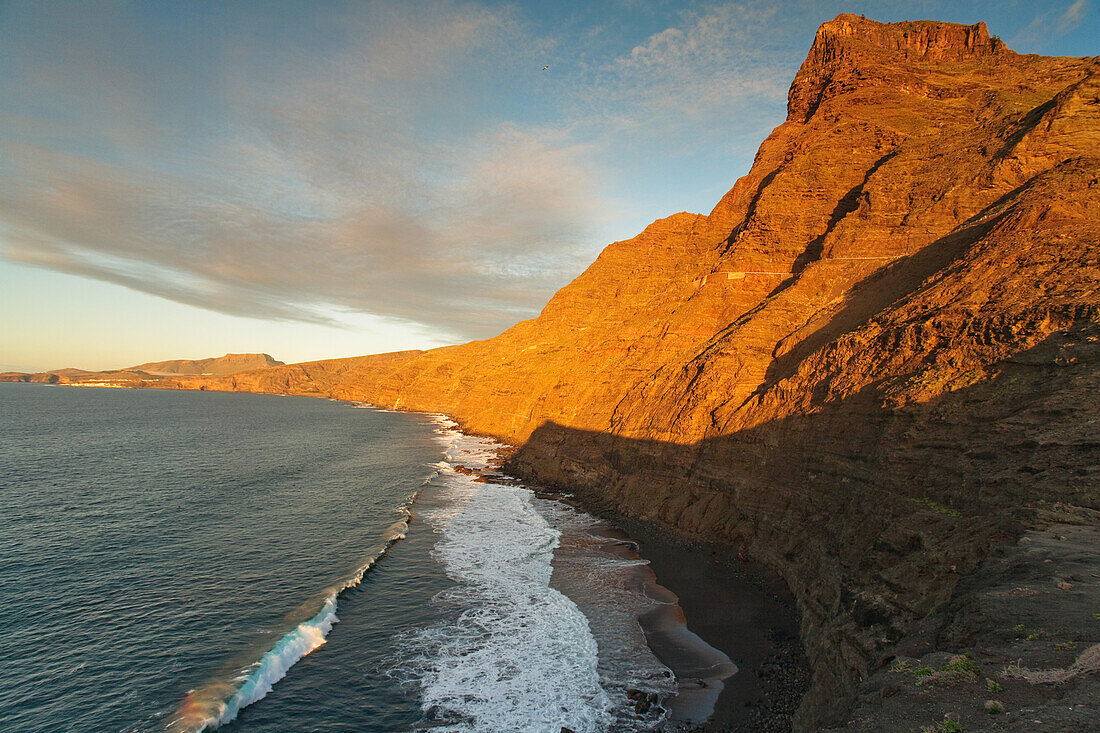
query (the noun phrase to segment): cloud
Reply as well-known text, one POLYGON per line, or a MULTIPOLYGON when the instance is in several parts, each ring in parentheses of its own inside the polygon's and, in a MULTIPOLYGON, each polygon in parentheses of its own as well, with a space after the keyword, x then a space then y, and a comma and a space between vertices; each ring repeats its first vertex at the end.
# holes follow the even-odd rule
POLYGON ((1086 16, 1088 9, 1088 0, 1076 0, 1063 10, 1053 9, 1037 14, 1029 24, 1025 27, 1014 37, 1012 45, 1031 46, 1043 47, 1046 43, 1066 35, 1078 28, 1086 16))
POLYGON ((1062 15, 1059 22, 1062 27, 1062 32, 1067 32, 1077 26, 1084 17, 1087 5, 1087 0, 1077 0, 1070 5, 1062 15))
POLYGON ((319 315, 329 305, 424 323, 461 336, 487 336, 537 309, 553 292, 553 277, 574 270, 589 221, 599 217, 598 202, 582 182, 592 179, 573 148, 555 146, 505 125, 473 151, 454 151, 455 177, 435 190, 438 201, 416 215, 392 202, 361 200, 350 192, 319 191, 313 198, 323 201, 324 215, 289 209, 276 190, 245 196, 231 187, 209 190, 206 183, 162 176, 139 176, 127 169, 36 148, 4 149, 15 185, 0 189, 0 217, 4 222, 5 255, 15 261, 106 280, 185 303, 239 315, 318 322, 329 320, 319 315))
MULTIPOLYGON (((95 278, 203 308, 270 319, 332 324, 343 313, 368 313, 426 326, 450 338, 487 337, 534 313, 605 244, 624 203, 610 198, 613 176, 630 176, 655 160, 685 162, 689 155, 721 155, 736 124, 772 122, 761 109, 782 109, 788 81, 804 50, 776 31, 778 12, 770 3, 725 4, 682 11, 643 7, 646 23, 627 30, 600 13, 585 16, 583 33, 555 34, 518 8, 443 1, 411 4, 357 3, 327 7, 325 13, 259 13, 243 4, 215 4, 198 21, 179 6, 13 4, 0 9, 0 98, 0 255, 18 262, 95 278), (540 70, 553 57, 554 73, 540 70)), ((755 147, 756 129, 742 134, 755 147)))
POLYGON ((665 134, 669 129, 706 126, 732 114, 751 116, 754 102, 784 100, 789 83, 791 59, 790 48, 772 33, 772 43, 761 43, 761 30, 774 25, 778 10, 774 4, 745 3, 721 5, 700 11, 684 11, 680 23, 653 34, 613 61, 606 70, 600 93, 614 100, 620 124, 629 127, 647 127, 665 134))
POLYGON ((64 35, 72 56, 51 61, 24 42, 25 74, 5 87, 17 104, 0 119, 0 166, 7 182, 0 190, 0 253, 14 261, 104 280, 188 304, 237 315, 331 324, 334 312, 365 312, 427 325, 454 338, 490 336, 535 311, 586 259, 610 207, 597 193, 602 174, 579 145, 558 129, 485 118, 476 107, 496 80, 480 71, 517 46, 519 29, 508 13, 475 6, 440 3, 408 9, 387 4, 352 6, 339 18, 293 36, 339 37, 340 43, 274 45, 269 34, 250 42, 247 34, 197 49, 192 57, 140 50, 144 72, 105 40, 118 28, 123 49, 130 43, 129 18, 108 14, 79 29, 65 13, 54 27, 37 17, 42 40, 64 35), (86 54, 85 69, 70 76, 66 65, 86 54), (150 80, 190 79, 166 91, 150 80))

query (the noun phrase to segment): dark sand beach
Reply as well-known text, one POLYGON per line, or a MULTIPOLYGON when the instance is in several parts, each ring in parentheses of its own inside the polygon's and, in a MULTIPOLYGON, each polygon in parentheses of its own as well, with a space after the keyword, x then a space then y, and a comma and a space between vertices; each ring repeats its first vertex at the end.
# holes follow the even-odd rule
POLYGON ((795 601, 780 578, 756 563, 731 558, 730 548, 670 539, 668 532, 621 518, 613 521, 638 543, 638 553, 649 562, 659 584, 676 594, 690 629, 709 644, 727 654, 739 670, 726 680, 706 730, 781 731, 790 730, 790 718, 811 678, 798 635, 798 619, 795 601))
POLYGON ((811 672, 799 636, 799 619, 795 599, 780 576, 751 558, 740 556, 730 546, 693 540, 678 532, 608 512, 605 507, 587 504, 576 497, 520 481, 504 473, 506 461, 515 449, 503 446, 496 463, 489 471, 474 471, 461 466, 457 469, 482 476, 481 480, 522 483, 542 495, 568 503, 608 523, 607 535, 617 535, 632 551, 647 561, 659 591, 674 594, 684 618, 674 619, 658 615, 639 618, 652 651, 679 675, 683 697, 692 697, 693 677, 685 678, 683 672, 706 662, 711 656, 688 641, 687 648, 675 648, 685 642, 680 632, 685 621, 688 630, 731 659, 738 671, 725 679, 709 719, 702 725, 680 722, 677 717, 694 712, 699 703, 696 698, 678 706, 676 702, 662 730, 748 731, 765 733, 791 730, 790 719, 809 685, 811 672))

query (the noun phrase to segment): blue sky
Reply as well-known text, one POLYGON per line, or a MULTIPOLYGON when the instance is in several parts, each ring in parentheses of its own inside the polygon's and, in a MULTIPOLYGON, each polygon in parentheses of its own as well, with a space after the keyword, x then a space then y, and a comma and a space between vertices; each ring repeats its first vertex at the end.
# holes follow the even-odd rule
POLYGON ((796 2, 680 3, 625 0, 618 2, 79 3, 0 2, 0 317, 0 369, 113 368, 155 359, 211 356, 231 351, 265 351, 289 361, 428 347, 494 335, 519 319, 534 316, 553 292, 581 271, 608 242, 633 236, 653 219, 681 210, 707 212, 748 168, 759 142, 784 118, 786 91, 820 23, 846 11, 885 21, 928 18, 987 25, 1017 52, 1080 56, 1099 53, 1095 0, 1052 2, 796 2))

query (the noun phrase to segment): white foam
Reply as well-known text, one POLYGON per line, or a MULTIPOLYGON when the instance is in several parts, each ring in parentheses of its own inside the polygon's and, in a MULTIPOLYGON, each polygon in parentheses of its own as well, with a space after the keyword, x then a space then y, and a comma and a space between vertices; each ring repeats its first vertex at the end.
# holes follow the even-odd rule
POLYGON ((327 634, 338 620, 336 614, 337 598, 333 595, 326 599, 321 611, 314 617, 283 636, 278 643, 257 662, 249 672, 235 680, 240 686, 224 705, 220 715, 210 723, 220 725, 234 720, 241 709, 261 699, 271 691, 274 684, 285 676, 290 667, 303 657, 325 643, 327 634))
POLYGON ((649 563, 628 550, 629 546, 605 533, 606 523, 559 501, 540 497, 535 502, 536 509, 562 534, 562 545, 555 554, 555 585, 570 596, 591 621, 592 629, 599 648, 599 672, 602 685, 612 700, 614 721, 610 727, 614 731, 648 729, 660 722, 667 712, 660 704, 637 710, 630 694, 652 695, 662 702, 676 693, 677 683, 672 671, 654 655, 637 620, 660 603, 647 594, 647 576, 639 573, 649 563))
MULTIPOLYGON (((545 731, 559 733, 563 727, 579 732, 605 730, 610 722, 611 701, 598 679, 598 648, 586 618, 571 599, 549 586, 553 555, 560 536, 533 507, 533 492, 519 487, 480 482, 449 467, 443 470, 435 487, 440 499, 423 518, 443 535, 433 553, 457 585, 437 596, 436 602, 449 610, 447 622, 412 633, 399 672, 411 676, 419 687, 426 724, 457 731, 545 731)), ((447 421, 438 421, 450 463, 479 469, 487 466, 499 447, 493 440, 462 435, 447 421)))
POLYGON ((366 574, 388 550, 393 543, 405 537, 410 516, 408 508, 401 507, 404 517, 390 525, 383 533, 380 544, 368 550, 369 558, 344 581, 323 591, 324 598, 320 609, 314 616, 283 635, 276 644, 257 661, 244 669, 231 682, 216 679, 188 694, 167 726, 170 729, 199 733, 233 721, 242 709, 265 697, 296 662, 324 644, 331 629, 339 620, 336 614, 338 600, 343 592, 359 585, 366 574))
POLYGON ((557 500, 537 497, 526 488, 484 482, 493 475, 501 445, 492 440, 463 434, 450 418, 434 417, 445 456, 433 485, 433 503, 423 516, 442 536, 434 553, 458 585, 435 599, 451 611, 451 621, 411 635, 407 658, 396 671, 410 675, 420 687, 426 726, 465 731, 545 730, 557 733, 562 729, 628 731, 655 728, 666 716, 700 723, 709 716, 723 680, 737 670, 724 654, 710 647, 685 627, 674 595, 661 591, 644 561, 602 521, 557 500), (714 670, 680 669, 706 681, 701 690, 679 687, 674 672, 653 653, 639 620, 655 613, 679 617, 656 631, 699 652, 688 661, 715 662, 714 670), (457 469, 461 466, 481 473, 481 481, 457 469))

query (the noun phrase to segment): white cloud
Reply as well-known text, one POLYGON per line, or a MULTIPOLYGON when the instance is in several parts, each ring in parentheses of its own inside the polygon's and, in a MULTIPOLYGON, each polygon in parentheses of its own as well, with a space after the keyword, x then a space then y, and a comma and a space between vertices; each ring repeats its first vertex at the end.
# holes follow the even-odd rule
POLYGON ((0 170, 0 254, 19 262, 109 281, 185 303, 231 314, 329 323, 341 312, 363 312, 419 323, 456 338, 488 336, 537 311, 554 290, 580 270, 602 243, 620 206, 607 195, 615 167, 698 152, 767 105, 781 108, 792 67, 790 48, 783 39, 761 43, 761 28, 775 26, 778 12, 770 3, 753 2, 684 11, 672 23, 612 55, 605 51, 607 35, 624 32, 612 22, 589 26, 575 38, 539 35, 519 10, 443 1, 413 4, 353 3, 334 13, 305 13, 310 22, 295 28, 236 4, 223 4, 198 34, 140 27, 129 6, 83 7, 33 4, 6 9, 5 68, 0 68, 0 170), (539 70, 551 56, 564 60, 546 75, 539 70))
MULTIPOLYGON (((8 183, 0 191, 0 251, 12 260, 113 282, 178 301, 236 315, 330 323, 332 311, 360 311, 426 324, 457 338, 490 336, 535 311, 579 267, 581 250, 587 254, 606 208, 597 193, 600 174, 581 148, 558 131, 489 120, 476 111, 479 71, 516 44, 518 30, 506 12, 443 3, 409 9, 391 5, 355 6, 336 24, 342 42, 319 53, 312 46, 272 48, 269 42, 215 47, 211 63, 192 58, 192 73, 218 72, 183 105, 149 96, 147 79, 103 48, 103 39, 123 18, 111 17, 71 42, 86 41, 91 64, 70 79, 66 70, 35 57, 35 73, 51 78, 49 101, 24 85, 18 112, 3 119, 0 159, 8 183), (38 123, 58 116, 39 112, 46 103, 64 107, 71 101, 85 130, 71 126, 43 137, 38 123), (116 135, 116 122, 126 127, 140 123, 141 134, 116 135), (119 88, 115 81, 136 75, 138 79, 119 88)), ((146 75, 159 76, 158 58, 153 58, 146 75)))
POLYGON ((722 4, 700 12, 686 12, 680 24, 655 33, 614 61, 605 86, 618 90, 620 107, 632 115, 624 124, 647 125, 664 130, 674 125, 676 120, 709 122, 732 114, 749 114, 754 100, 785 98, 790 76, 788 48, 761 43, 761 30, 772 24, 778 12, 776 4, 722 4))

